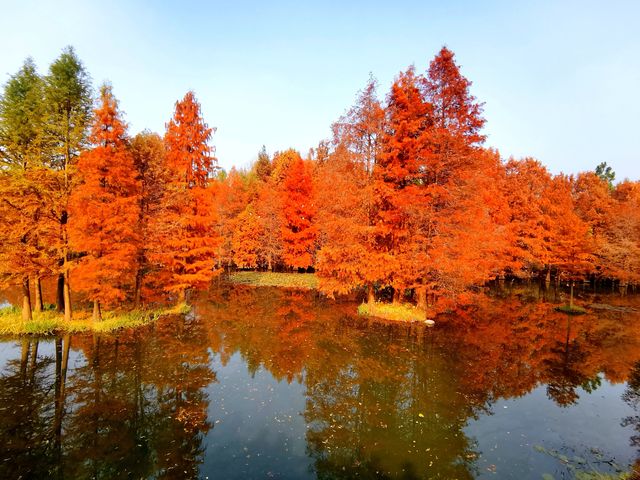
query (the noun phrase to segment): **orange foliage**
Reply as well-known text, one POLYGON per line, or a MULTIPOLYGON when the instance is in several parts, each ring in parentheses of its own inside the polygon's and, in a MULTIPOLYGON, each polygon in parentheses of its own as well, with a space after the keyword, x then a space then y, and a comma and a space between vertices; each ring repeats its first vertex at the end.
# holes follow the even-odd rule
POLYGON ((472 83, 463 76, 452 52, 442 47, 423 74, 410 67, 396 77, 384 103, 378 100, 375 80, 371 78, 352 107, 332 125, 333 139, 321 141, 305 160, 292 148, 269 156, 264 146, 251 169, 217 173, 217 162, 210 141, 213 130, 206 125, 192 91, 176 104, 164 138, 145 132, 129 140, 110 87, 104 87, 94 117, 90 148, 82 153, 76 168, 74 159, 85 141, 79 116, 73 137, 50 146, 41 138, 42 121, 17 95, 14 107, 28 120, 3 124, 8 136, 0 138, 0 214, 9 228, 0 228, 0 284, 22 284, 25 313, 30 314, 29 279, 60 275, 58 303, 70 318, 69 266, 73 263, 77 287, 98 304, 114 305, 130 297, 136 303, 158 299, 159 290, 182 296, 190 289, 205 289, 220 269, 316 269, 321 290, 329 296, 366 288, 369 301, 390 286, 397 301, 405 294, 424 308, 430 298, 450 307, 464 302, 491 278, 543 276, 557 281, 586 279, 619 282, 621 287, 640 282, 640 183, 628 181, 613 185, 614 174, 603 164, 593 173, 552 175, 540 162, 531 158, 502 160, 498 151, 484 147, 482 105, 471 93, 472 83), (27 134, 18 146, 9 144, 7 138, 18 139, 27 134))
POLYGON ((134 297, 134 304, 139 305, 142 301, 153 297, 158 292, 148 280, 150 273, 158 269, 158 265, 154 265, 150 260, 150 256, 156 241, 153 228, 154 218, 162 214, 162 201, 167 178, 164 142, 159 135, 145 131, 137 135, 132 139, 130 147, 139 182, 138 200, 139 210, 137 229, 140 239, 138 247, 134 297))
POLYGON ((214 268, 214 260, 220 240, 214 228, 216 219, 211 175, 217 167, 212 147, 208 144, 213 130, 207 126, 201 116, 200 106, 192 92, 188 92, 182 100, 176 103, 174 116, 168 124, 165 138, 168 176, 162 214, 156 220, 155 226, 158 240, 154 253, 155 260, 163 267, 159 274, 165 290, 182 296, 190 289, 205 289, 217 272, 214 268))
POLYGON ((430 212, 421 179, 426 152, 425 145, 425 130, 431 106, 424 102, 420 88, 420 79, 411 67, 397 78, 392 87, 387 106, 387 120, 383 136, 380 156, 373 173, 376 208, 375 234, 376 246, 381 256, 376 265, 379 274, 378 281, 383 285, 391 285, 397 290, 410 287, 421 274, 423 265, 428 261, 428 241, 430 212))
POLYGON ((135 263, 139 239, 136 230, 139 212, 137 195, 139 186, 132 156, 126 145, 126 126, 122 120, 110 86, 106 85, 102 87, 99 105, 96 110, 90 140, 94 147, 81 155, 78 164, 78 176, 81 182, 74 190, 70 200, 70 245, 75 251, 84 253, 73 270, 78 289, 86 293, 88 298, 96 303, 111 306, 123 301, 134 277, 135 263))
POLYGON ((365 284, 371 286, 378 280, 379 270, 376 266, 379 262, 373 236, 374 214, 373 172, 380 153, 380 140, 384 125, 384 111, 376 97, 376 83, 371 78, 364 91, 360 93, 355 106, 333 126, 335 150, 330 154, 325 162, 320 164, 316 176, 316 203, 318 207, 318 223, 322 245, 318 253, 317 265, 320 289, 330 294, 347 292, 365 284))
POLYGON ((293 268, 306 268, 312 266, 314 262, 314 254, 317 231, 315 220, 316 211, 313 201, 313 193, 312 178, 309 165, 298 156, 287 168, 282 187, 282 214, 283 218, 281 227, 283 246, 283 260, 286 265, 293 268))
POLYGON ((624 284, 640 282, 640 182, 625 181, 617 186, 613 194, 614 203, 605 235, 606 239, 601 250, 603 268, 606 275, 619 279, 624 284))
POLYGON ((241 268, 256 268, 259 262, 260 240, 260 230, 261 226, 252 204, 249 204, 236 218, 234 223, 235 227, 233 230, 233 242, 234 247, 233 260, 236 265, 241 268))

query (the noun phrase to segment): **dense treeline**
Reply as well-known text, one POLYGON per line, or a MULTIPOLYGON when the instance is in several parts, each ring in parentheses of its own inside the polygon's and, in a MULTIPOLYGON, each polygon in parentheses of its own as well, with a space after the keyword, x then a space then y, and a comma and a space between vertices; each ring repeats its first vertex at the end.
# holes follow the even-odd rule
POLYGON ((6 83, 0 104, 0 213, 0 273, 2 282, 23 285, 23 318, 30 318, 33 291, 36 309, 42 309, 41 278, 58 276, 58 308, 71 318, 71 285, 94 303, 94 317, 99 320, 102 306, 110 308, 129 300, 138 305, 168 295, 181 300, 190 290, 206 288, 223 269, 316 270, 321 290, 330 295, 365 289, 371 302, 382 290, 393 292, 394 302, 410 295, 421 308, 439 298, 459 298, 495 277, 544 278, 549 281, 602 280, 619 282, 623 288, 640 280, 640 183, 626 180, 614 186, 614 174, 604 163, 594 172, 554 176, 534 158, 502 160, 498 152, 484 146, 482 106, 470 93, 471 82, 462 76, 451 51, 443 47, 423 75, 411 67, 397 76, 384 102, 377 97, 375 79, 370 80, 351 108, 332 126, 333 136, 304 157, 292 149, 270 155, 263 149, 250 170, 219 171, 210 141, 214 130, 207 126, 192 91, 177 103, 163 137, 146 131, 130 137, 110 85, 101 86, 93 111, 90 78, 72 49, 68 47, 41 77, 31 59, 6 83))
POLYGON ((93 302, 93 319, 100 320, 102 306, 112 308, 130 299, 136 304, 154 299, 154 295, 164 292, 183 298, 189 289, 207 287, 216 272, 213 267, 220 236, 217 232, 212 178, 217 166, 209 141, 213 130, 203 122, 199 105, 191 91, 176 104, 174 115, 168 124, 164 138, 145 131, 131 138, 110 85, 102 85, 92 111, 92 91, 89 76, 73 50, 68 47, 50 67, 47 75, 40 77, 31 58, 7 83, 0 104, 0 214, 3 220, 0 236, 0 280, 5 283, 21 283, 23 291, 23 320, 31 319, 31 290, 35 291, 35 309, 42 310, 41 279, 58 275, 58 308, 68 320, 72 318, 71 276, 74 280, 74 289, 93 302))
POLYGON ((498 152, 484 146, 482 106, 469 92, 471 83, 461 75, 452 52, 443 47, 422 76, 411 67, 397 77, 384 103, 378 99, 373 78, 358 96, 355 105, 333 125, 333 138, 311 151, 305 161, 294 151, 276 152, 271 159, 263 149, 250 171, 231 171, 222 184, 225 193, 218 203, 224 228, 220 263, 233 268, 316 268, 322 290, 330 294, 346 293, 358 288, 367 288, 370 301, 384 287, 391 287, 396 301, 409 294, 423 307, 435 297, 458 296, 497 277, 542 278, 550 281, 601 280, 616 281, 624 287, 640 281, 640 183, 628 181, 613 185, 614 173, 604 163, 593 172, 553 176, 541 163, 531 158, 502 160, 498 152))

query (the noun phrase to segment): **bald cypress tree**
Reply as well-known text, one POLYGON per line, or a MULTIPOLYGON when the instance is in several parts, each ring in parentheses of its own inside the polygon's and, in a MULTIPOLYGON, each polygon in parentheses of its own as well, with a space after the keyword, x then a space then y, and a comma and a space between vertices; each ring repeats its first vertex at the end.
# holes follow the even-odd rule
POLYGON ((157 218, 154 226, 156 243, 152 257, 161 267, 161 277, 159 281, 167 292, 176 294, 180 300, 184 300, 188 291, 207 288, 211 280, 217 273, 214 269, 216 251, 221 242, 215 229, 216 217, 213 201, 213 174, 217 168, 217 160, 213 154, 213 148, 209 143, 213 130, 203 120, 200 105, 192 92, 188 92, 182 100, 176 103, 174 115, 167 125, 165 137, 167 179, 161 214, 157 218))
POLYGON ((58 220, 60 233, 57 245, 59 259, 58 308, 64 310, 66 319, 71 320, 70 257, 68 230, 67 225, 68 221, 69 201, 77 157, 86 146, 92 106, 90 77, 72 47, 67 47, 51 65, 45 80, 44 96, 45 100, 45 136, 49 153, 47 161, 50 168, 56 172, 55 201, 52 208, 58 220))
POLYGON ((123 121, 110 85, 104 85, 101 89, 99 104, 95 110, 90 139, 92 147, 81 154, 77 166, 78 184, 70 196, 70 243, 74 251, 83 253, 74 273, 78 281, 78 286, 94 303, 94 321, 101 321, 101 305, 109 306, 125 300, 127 287, 131 286, 134 280, 139 237, 136 231, 138 219, 138 181, 133 156, 129 150, 126 134, 126 125, 123 121))
POLYGON ((0 102, 0 161, 8 168, 20 168, 25 170, 30 166, 43 164, 44 134, 44 81, 37 72, 36 66, 31 58, 27 58, 19 71, 11 77, 5 86, 0 102))
POLYGON ((40 276, 46 274, 52 266, 50 262, 51 226, 47 216, 50 199, 46 172, 42 171, 45 150, 44 135, 44 85, 32 59, 27 58, 20 70, 8 80, 0 98, 0 178, 0 217, 6 222, 0 233, 0 283, 21 284, 23 293, 23 320, 31 319, 31 302, 28 276, 35 278, 36 310, 43 308, 40 292, 40 276))

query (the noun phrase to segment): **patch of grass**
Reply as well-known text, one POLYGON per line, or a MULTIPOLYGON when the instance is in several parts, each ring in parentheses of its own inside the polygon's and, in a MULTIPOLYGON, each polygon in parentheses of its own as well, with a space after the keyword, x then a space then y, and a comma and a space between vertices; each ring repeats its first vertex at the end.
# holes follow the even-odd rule
POLYGON ((264 272, 257 272, 247 271, 245 272, 238 272, 230 274, 228 279, 231 283, 255 286, 264 286, 303 289, 317 289, 317 277, 311 273, 286 273, 264 272))
POLYGON ((362 303, 358 308, 358 314, 364 316, 369 316, 381 318, 389 320, 410 322, 413 321, 426 321, 426 311, 408 303, 390 304, 386 303, 376 302, 372 304, 362 303))
POLYGON ((586 314, 587 310, 584 308, 580 306, 576 305, 571 306, 569 305, 561 305, 563 306, 556 307, 555 310, 561 312, 571 315, 579 315, 586 314))
POLYGON ((171 307, 148 309, 138 309, 129 311, 113 312, 104 312, 102 322, 93 322, 90 312, 84 311, 74 312, 74 318, 69 322, 65 321, 63 314, 49 310, 41 312, 33 312, 33 317, 31 321, 23 322, 21 316, 21 310, 12 307, 0 309, 0 335, 23 335, 27 334, 48 335, 58 333, 75 333, 91 331, 104 333, 111 332, 124 328, 136 328, 153 322, 162 316, 171 315, 184 315, 190 311, 190 307, 185 303, 181 303, 171 307))

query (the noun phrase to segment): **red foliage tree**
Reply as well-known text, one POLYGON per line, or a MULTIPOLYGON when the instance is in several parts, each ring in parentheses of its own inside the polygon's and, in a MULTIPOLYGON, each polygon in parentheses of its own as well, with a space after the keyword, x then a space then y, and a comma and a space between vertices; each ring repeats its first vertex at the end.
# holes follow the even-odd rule
POLYGON ((232 241, 233 245, 233 260, 236 266, 240 268, 255 268, 259 266, 260 262, 260 249, 261 227, 259 219, 255 212, 253 204, 249 203, 241 213, 235 218, 232 241))
POLYGON ((376 206, 375 239, 380 258, 376 263, 378 283, 393 286, 395 291, 394 300, 398 300, 402 290, 412 287, 424 271, 423 267, 428 260, 427 251, 429 247, 423 227, 427 224, 428 208, 420 209, 422 219, 415 216, 416 208, 426 202, 421 182, 422 170, 427 152, 425 148, 425 131, 431 107, 423 101, 419 78, 412 67, 400 74, 392 86, 388 101, 386 127, 381 140, 381 152, 374 171, 374 191, 376 206))
POLYGON ((308 268, 314 264, 315 248, 317 233, 317 227, 315 223, 316 209, 313 203, 313 192, 312 175, 309 166, 298 156, 286 170, 286 175, 282 185, 282 223, 281 227, 283 247, 283 260, 286 265, 293 268, 308 268))
POLYGON ((333 125, 334 147, 326 162, 320 164, 316 178, 316 202, 318 206, 318 221, 322 245, 318 254, 317 271, 319 278, 319 288, 329 294, 346 293, 360 286, 367 285, 370 301, 374 301, 374 287, 379 269, 375 267, 378 257, 375 247, 373 232, 375 217, 373 183, 373 174, 380 152, 380 141, 384 125, 384 111, 376 96, 376 82, 372 78, 359 96, 355 105, 333 125))
POLYGON ((427 155, 424 155, 421 183, 424 187, 429 213, 427 220, 427 237, 431 243, 428 279, 426 286, 447 293, 460 293, 469 286, 481 284, 499 272, 501 267, 501 254, 506 244, 507 203, 504 194, 505 190, 503 170, 498 153, 481 149, 485 137, 480 133, 485 121, 482 115, 482 106, 470 92, 471 82, 462 75, 451 51, 443 47, 432 61, 423 82, 424 99, 430 108, 425 136, 427 155))
POLYGON ((153 264, 150 259, 150 252, 155 241, 153 228, 154 218, 162 214, 162 203, 167 176, 166 167, 166 154, 163 141, 159 135, 145 131, 138 134, 131 141, 130 148, 139 181, 139 190, 138 194, 139 206, 139 212, 137 228, 140 238, 138 248, 134 295, 134 304, 138 306, 145 300, 157 293, 157 289, 148 280, 150 273, 158 269, 158 265, 153 264))
POLYGON ((551 233, 552 223, 549 200, 552 187, 552 177, 546 168, 539 162, 531 158, 527 158, 519 161, 511 159, 506 165, 509 207, 511 212, 509 225, 511 246, 509 251, 511 258, 508 264, 512 273, 521 276, 530 276, 535 270, 545 270, 550 275, 549 267, 551 260, 551 233))
POLYGON ((569 280, 571 287, 570 306, 573 307, 573 288, 575 280, 585 278, 592 268, 593 250, 592 236, 588 224, 577 215, 572 194, 574 181, 572 177, 568 177, 564 175, 559 175, 554 178, 549 200, 551 205, 551 263, 556 270, 557 279, 561 280, 565 278, 569 280))
POLYGON ((624 293, 628 284, 640 282, 640 182, 625 181, 617 185, 613 193, 614 202, 605 234, 606 240, 603 244, 601 251, 602 260, 605 275, 610 278, 618 279, 624 293))
POLYGON ((222 240, 220 246, 217 260, 220 265, 230 269, 233 264, 235 247, 234 236, 236 236, 236 219, 244 210, 249 203, 249 193, 247 190, 247 180, 244 172, 240 172, 233 166, 230 171, 219 185, 216 196, 219 219, 219 230, 222 240))
MULTIPOLYGON (((57 253, 54 247, 58 238, 59 227, 55 216, 51 215, 50 205, 54 198, 55 179, 46 169, 39 167, 29 167, 25 170, 19 169, 10 169, 0 172, 0 217, 3 221, 4 228, 0 229, 0 286, 21 285, 22 299, 22 317, 24 321, 32 319, 32 307, 29 276, 39 278, 57 270, 57 253)), ((34 285, 36 292, 36 311, 39 305, 38 296, 39 281, 34 285)))
POLYGON ((78 175, 81 182, 73 192, 70 202, 70 244, 75 251, 85 253, 74 268, 78 289, 85 292, 88 298, 94 302, 94 320, 101 320, 101 304, 111 306, 123 301, 135 275, 135 262, 139 238, 136 232, 138 217, 138 183, 132 155, 127 147, 126 129, 110 86, 104 85, 101 90, 99 105, 94 112, 94 121, 89 139, 94 147, 81 155, 78 164, 78 175))
POLYGON ((215 229, 216 217, 214 206, 214 193, 211 187, 213 173, 217 167, 217 161, 209 144, 213 129, 209 128, 202 118, 200 106, 192 92, 188 92, 182 100, 176 103, 174 116, 167 125, 165 139, 168 179, 163 200, 163 212, 155 224, 156 236, 158 240, 153 257, 162 267, 160 280, 166 291, 177 294, 180 299, 185 299, 187 290, 208 288, 211 280, 218 272, 214 269, 216 252, 220 244, 220 239, 215 229))
POLYGON ((257 188, 255 204, 255 213, 258 220, 257 235, 259 246, 258 250, 259 262, 269 270, 273 270, 275 266, 280 260, 282 256, 283 247, 281 235, 281 226, 282 222, 281 213, 281 206, 282 200, 273 177, 270 177, 264 181, 259 182, 257 188))

